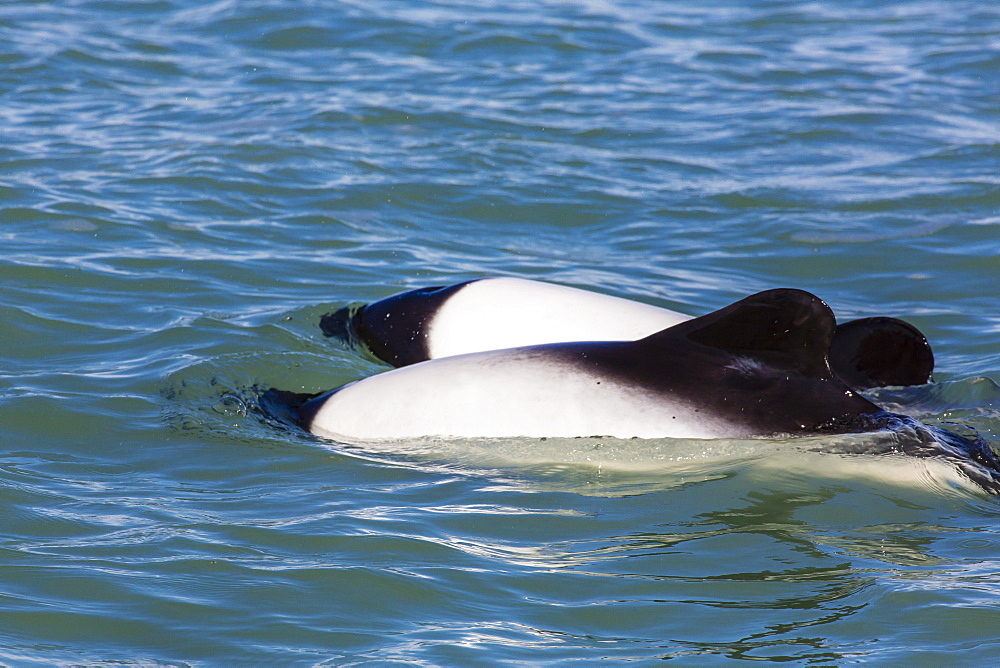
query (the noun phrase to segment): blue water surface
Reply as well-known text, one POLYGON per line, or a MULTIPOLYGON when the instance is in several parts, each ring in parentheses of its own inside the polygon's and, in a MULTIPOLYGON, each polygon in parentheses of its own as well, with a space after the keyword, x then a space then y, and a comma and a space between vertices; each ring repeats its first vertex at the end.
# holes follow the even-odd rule
POLYGON ((375 451, 318 440, 257 410, 260 388, 318 391, 384 370, 384 366, 322 337, 317 319, 334 308, 412 288, 497 274, 547 280, 701 314, 760 290, 786 286, 814 291, 844 319, 875 315, 902 316, 926 333, 936 352, 935 385, 881 398, 931 423, 977 432, 996 449, 1000 443, 1000 106, 1000 10, 985 2, 604 1, 526 2, 81 1, 0 3, 0 475, 0 660, 8 665, 491 664, 677 660, 682 665, 760 660, 826 664, 989 665, 1000 652, 1000 504, 946 465, 815 453, 790 444, 546 442, 434 444, 375 451))

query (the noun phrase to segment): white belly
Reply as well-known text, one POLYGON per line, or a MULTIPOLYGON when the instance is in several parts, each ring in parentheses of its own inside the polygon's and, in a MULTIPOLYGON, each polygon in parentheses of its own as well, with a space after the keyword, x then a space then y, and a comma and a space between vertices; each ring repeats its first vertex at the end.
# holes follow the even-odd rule
POLYGON ((600 379, 558 362, 540 359, 537 354, 506 350, 443 358, 397 369, 353 383, 332 394, 313 417, 309 430, 318 435, 346 442, 431 436, 452 437, 564 437, 613 436, 623 438, 713 438, 746 436, 745 428, 711 416, 685 403, 670 403, 643 390, 600 379))
POLYGON ((492 278, 476 281, 465 286, 447 301, 429 323, 428 334, 429 355, 431 359, 474 352, 569 341, 619 341, 636 340, 690 319, 687 315, 634 301, 564 286, 515 278, 492 278))

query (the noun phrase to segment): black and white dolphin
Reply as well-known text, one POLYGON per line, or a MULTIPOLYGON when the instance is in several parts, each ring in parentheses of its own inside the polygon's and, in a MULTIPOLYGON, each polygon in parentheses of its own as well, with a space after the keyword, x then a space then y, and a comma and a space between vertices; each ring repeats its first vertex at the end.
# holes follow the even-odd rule
MULTIPOLYGON (((446 287, 431 287, 408 291, 367 305, 343 308, 320 319, 324 334, 362 345, 381 360, 398 367, 453 355, 560 342, 583 341, 624 341, 641 339, 690 319, 688 315, 643 303, 561 285, 516 278, 498 277, 472 280, 446 287)), ((829 348, 829 361, 836 374, 854 390, 929 383, 935 359, 925 336, 905 321, 884 316, 851 321, 837 326, 829 348)))
POLYGON ((828 353, 836 328, 833 313, 821 299, 799 289, 776 289, 753 295, 715 312, 674 325, 635 341, 571 342, 495 350, 444 357, 403 367, 352 383, 303 403, 299 410, 300 423, 314 434, 347 442, 424 437, 554 437, 599 436, 654 438, 743 438, 858 432, 883 410, 854 391, 829 368, 828 353))
POLYGON ((487 438, 604 436, 654 438, 763 438, 855 433, 872 435, 860 448, 832 442, 815 448, 862 454, 896 453, 947 460, 987 491, 1000 495, 1000 458, 990 445, 975 435, 962 436, 885 411, 856 392, 830 366, 830 350, 837 330, 832 310, 818 298, 802 290, 778 289, 756 294, 710 314, 682 322, 635 341, 570 342, 486 351, 439 358, 401 367, 318 395, 269 390, 262 397, 262 409, 279 419, 290 420, 318 436, 345 443, 404 442, 427 437, 487 438))

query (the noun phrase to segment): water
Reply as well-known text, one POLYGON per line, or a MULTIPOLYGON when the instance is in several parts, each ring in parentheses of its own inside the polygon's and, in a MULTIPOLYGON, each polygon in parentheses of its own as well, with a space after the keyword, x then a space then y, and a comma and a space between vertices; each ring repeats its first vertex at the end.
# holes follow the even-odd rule
POLYGON ((989 378, 1000 378, 998 287, 1000 283, 999 12, 984 2, 706 3, 578 2, 163 2, 4 3, 0 8, 0 311, 0 568, 0 660, 9 665, 107 663, 154 665, 377 663, 469 664, 675 659, 683 665, 753 659, 815 663, 987 664, 998 655, 1000 506, 941 463, 818 454, 791 444, 707 444, 701 449, 597 441, 433 444, 377 452, 326 443, 262 418, 253 405, 260 387, 318 391, 383 368, 322 338, 316 320, 331 308, 421 286, 497 274, 556 281, 699 314, 770 286, 816 291, 844 318, 901 315, 922 329, 936 346, 938 387, 896 399, 929 421, 956 423, 1000 444, 1000 402, 989 378))

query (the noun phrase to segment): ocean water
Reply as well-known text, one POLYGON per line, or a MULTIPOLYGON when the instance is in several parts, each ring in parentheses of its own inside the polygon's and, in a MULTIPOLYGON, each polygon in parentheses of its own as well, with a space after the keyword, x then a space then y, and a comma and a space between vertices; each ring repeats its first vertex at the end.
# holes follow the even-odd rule
POLYGON ((406 444, 375 450, 325 442, 269 419, 256 405, 262 387, 318 392, 385 368, 321 335, 317 319, 332 309, 407 289, 494 274, 547 280, 701 314, 763 289, 785 286, 813 290, 844 319, 874 315, 903 316, 928 335, 937 356, 936 385, 878 397, 932 423, 973 431, 1000 448, 1000 59, 1000 10, 985 1, 520 2, 77 1, 0 3, 0 662, 6 665, 497 664, 675 660, 680 666, 761 660, 809 664, 987 665, 1000 655, 1000 503, 943 462, 816 453, 801 442, 615 442, 598 439, 406 444))

